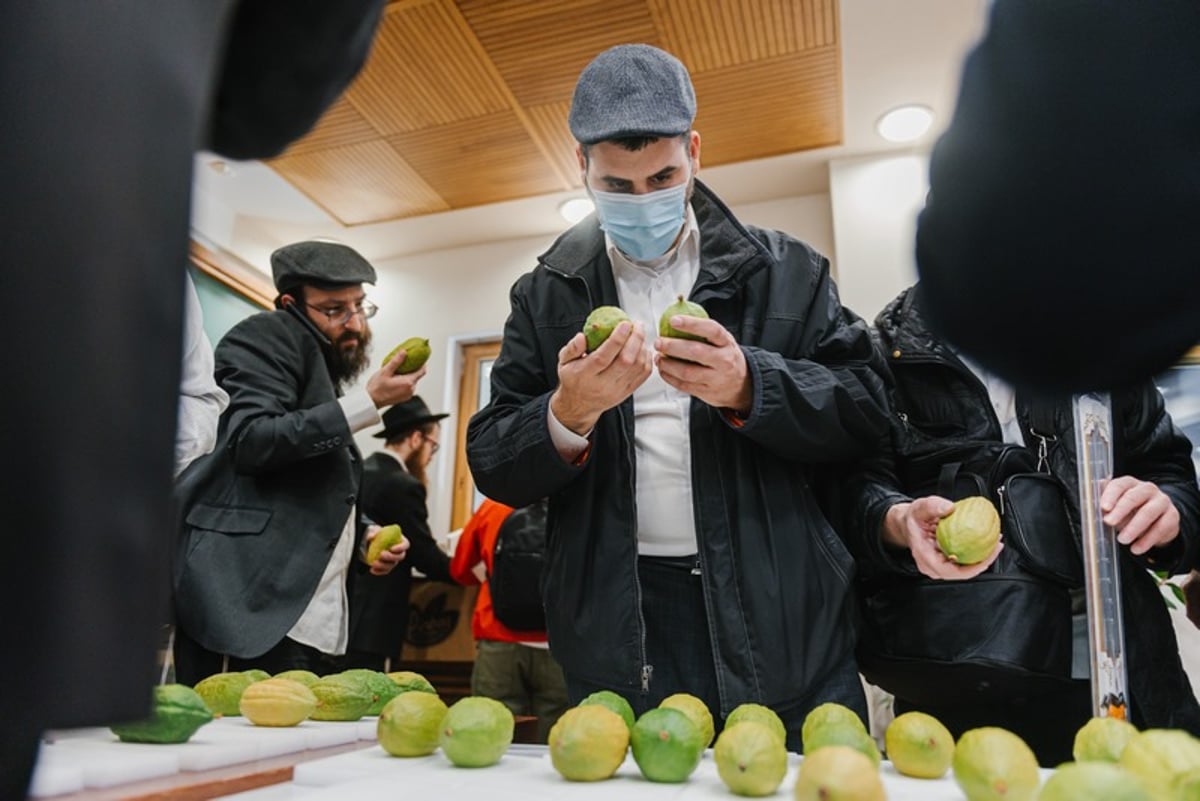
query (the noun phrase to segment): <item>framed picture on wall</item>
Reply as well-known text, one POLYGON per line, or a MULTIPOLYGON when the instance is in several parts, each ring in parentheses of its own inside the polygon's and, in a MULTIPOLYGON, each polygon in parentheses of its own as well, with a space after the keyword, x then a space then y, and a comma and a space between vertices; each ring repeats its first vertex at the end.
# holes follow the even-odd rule
POLYGON ((192 240, 189 249, 189 270, 200 301, 205 333, 214 347, 229 329, 246 317, 273 306, 274 288, 266 277, 249 265, 226 254, 218 254, 192 240))

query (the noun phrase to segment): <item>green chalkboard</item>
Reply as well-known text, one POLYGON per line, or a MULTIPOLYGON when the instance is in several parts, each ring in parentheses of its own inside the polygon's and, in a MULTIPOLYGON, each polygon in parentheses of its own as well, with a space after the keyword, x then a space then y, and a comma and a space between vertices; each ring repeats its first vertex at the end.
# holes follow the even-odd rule
POLYGON ((188 266, 195 286, 203 314, 204 330, 214 348, 227 331, 244 318, 263 310, 262 306, 250 300, 244 295, 220 281, 192 266, 188 266))

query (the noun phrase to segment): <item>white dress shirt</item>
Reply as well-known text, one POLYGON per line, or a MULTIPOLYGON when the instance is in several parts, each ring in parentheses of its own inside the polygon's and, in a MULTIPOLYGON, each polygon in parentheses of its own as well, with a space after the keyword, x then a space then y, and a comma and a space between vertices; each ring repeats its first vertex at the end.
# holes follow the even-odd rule
MULTIPOLYGON (((633 395, 638 553, 653 556, 687 556, 698 552, 692 495, 689 419, 691 397, 667 384, 655 369, 633 395)), ((657 339, 660 315, 680 295, 687 299, 700 271, 698 224, 689 203, 683 236, 671 251, 657 259, 642 262, 628 259, 606 234, 606 241, 621 308, 645 329, 647 348, 657 339)), ((570 431, 550 413, 548 423, 552 439, 560 454, 570 461, 587 447, 587 439, 570 431)))
POLYGON ((212 346, 203 329, 202 309, 191 277, 185 273, 184 344, 175 444, 174 475, 178 476, 193 460, 210 452, 216 443, 219 418, 229 403, 229 395, 216 384, 214 376, 215 367, 212 346))
MULTIPOLYGON (((337 543, 310 602, 287 636, 291 639, 327 654, 340 655, 345 653, 348 641, 348 600, 346 590, 346 577, 354 552, 357 506, 349 514, 337 543)), ((352 432, 356 432, 381 421, 378 412, 364 388, 346 393, 339 401, 352 432)))

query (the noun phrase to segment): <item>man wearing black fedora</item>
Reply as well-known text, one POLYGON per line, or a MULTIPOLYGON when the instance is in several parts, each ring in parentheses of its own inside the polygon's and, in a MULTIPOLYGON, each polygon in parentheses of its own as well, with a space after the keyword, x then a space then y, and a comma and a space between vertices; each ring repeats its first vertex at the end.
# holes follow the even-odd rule
POLYGON ((365 459, 361 497, 363 513, 379 525, 399 524, 410 545, 405 563, 382 579, 369 575, 366 564, 354 563, 349 578, 350 618, 350 639, 345 661, 346 666, 390 671, 390 662, 399 658, 407 629, 410 609, 408 599, 412 578, 411 565, 433 580, 453 583, 449 573, 449 557, 439 548, 430 531, 426 501, 428 480, 426 471, 439 447, 440 421, 450 415, 446 413, 433 414, 419 395, 395 405, 382 413, 383 429, 373 436, 384 439, 384 449, 365 459))

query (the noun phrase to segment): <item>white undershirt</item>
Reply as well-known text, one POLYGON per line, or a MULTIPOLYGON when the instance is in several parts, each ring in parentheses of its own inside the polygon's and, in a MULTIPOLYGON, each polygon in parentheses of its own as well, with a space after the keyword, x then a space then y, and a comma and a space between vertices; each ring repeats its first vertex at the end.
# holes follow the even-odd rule
MULTIPOLYGON (((686 556, 698 552, 692 496, 689 420, 690 396, 668 385, 654 369, 648 379, 633 393, 638 553, 653 556, 686 556)), ((694 213, 688 205, 683 237, 673 250, 657 259, 641 262, 628 259, 606 234, 607 252, 611 262, 621 308, 645 329, 647 348, 651 348, 658 335, 658 322, 663 310, 680 296, 688 297, 700 271, 699 232, 694 213)), ((570 431, 550 413, 548 422, 552 440, 562 457, 571 461, 586 449, 589 440, 570 431)))
MULTIPOLYGON (((328 654, 343 655, 347 649, 349 627, 346 576, 354 551, 356 506, 350 512, 312 598, 297 622, 287 634, 288 638, 328 654)), ((364 389, 347 392, 339 401, 352 432, 357 432, 380 421, 377 409, 364 389)))

